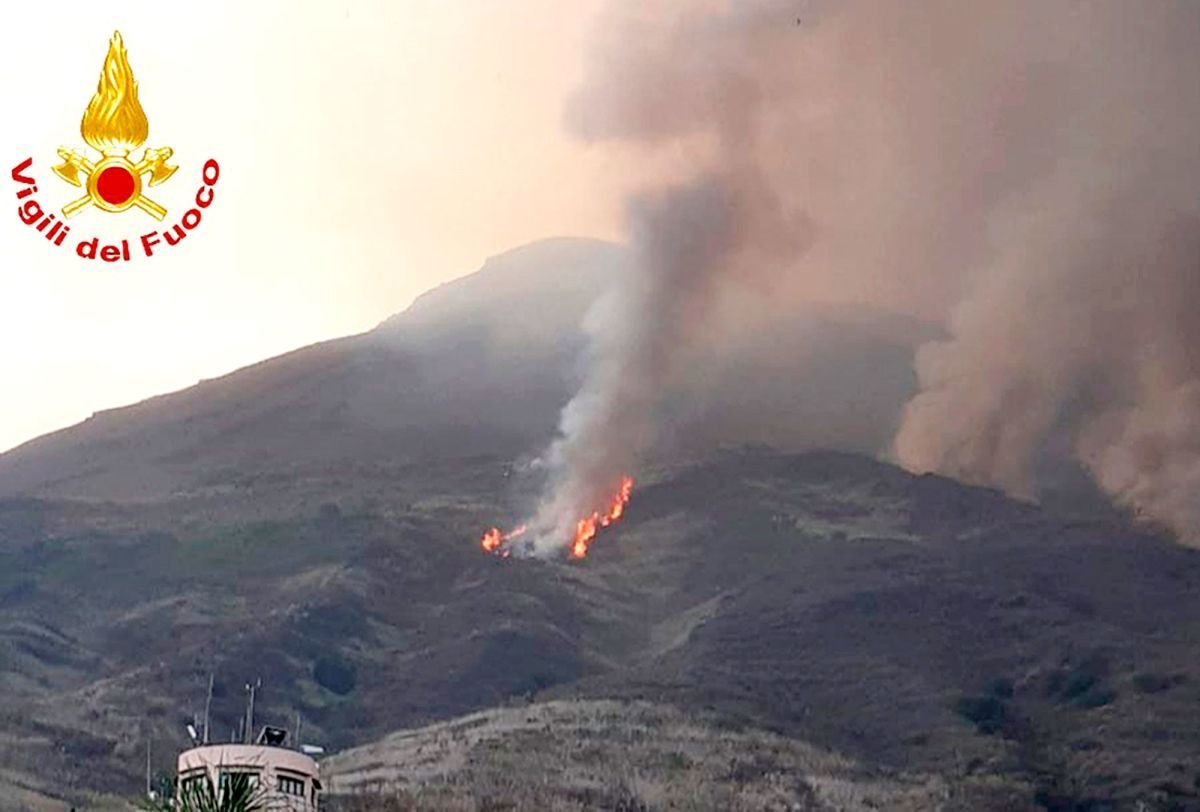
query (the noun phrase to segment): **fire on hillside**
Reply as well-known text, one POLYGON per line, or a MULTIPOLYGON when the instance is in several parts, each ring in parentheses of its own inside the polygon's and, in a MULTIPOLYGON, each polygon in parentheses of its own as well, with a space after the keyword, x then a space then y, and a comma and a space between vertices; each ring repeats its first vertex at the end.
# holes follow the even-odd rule
MULTIPOLYGON (((569 548, 571 558, 581 559, 586 557, 589 549, 601 530, 617 523, 623 516, 632 493, 634 481, 631 476, 625 474, 603 510, 596 510, 577 520, 569 548)), ((495 526, 489 529, 482 535, 480 542, 482 549, 486 552, 505 557, 512 555, 513 541, 527 533, 529 525, 523 524, 506 533, 495 526)))

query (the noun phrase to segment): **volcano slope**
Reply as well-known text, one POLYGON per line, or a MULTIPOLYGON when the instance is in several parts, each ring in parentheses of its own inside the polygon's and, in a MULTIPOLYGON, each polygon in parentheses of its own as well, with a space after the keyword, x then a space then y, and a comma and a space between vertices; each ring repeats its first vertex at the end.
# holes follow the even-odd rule
MULTIPOLYGON (((370 466, 469 464, 473 455, 519 456, 540 452, 555 430, 561 409, 578 386, 589 340, 580 327, 590 307, 626 273, 630 261, 622 246, 591 240, 560 238, 536 242, 489 259, 480 270, 428 292, 372 331, 294 351, 174 393, 97 414, 75 426, 40 437, 0 455, 0 495, 147 503, 178 498, 207 499, 227 512, 251 480, 320 478, 335 470, 355 483, 370 466)), ((689 423, 677 427, 707 444, 764 440, 790 448, 834 447, 873 452, 886 444, 916 383, 911 366, 914 348, 937 331, 906 317, 867 308, 823 306, 799 313, 697 356, 702 375, 665 405, 689 423)), ((256 508, 240 503, 236 514, 245 516, 256 508)))
MULTIPOLYGON (((155 771, 169 771, 214 673, 213 735, 226 739, 242 714, 245 682, 262 676, 261 720, 292 726, 299 712, 306 739, 338 751, 407 729, 535 702, 551 718, 590 719, 557 703, 613 702, 631 709, 614 731, 641 731, 652 718, 673 730, 701 728, 689 780, 762 786, 752 767, 713 764, 729 751, 724 731, 780 745, 779 771, 813 769, 804 781, 898 782, 895 787, 945 786, 948 800, 967 809, 1191 809, 1197 793, 1197 554, 1131 526, 1077 498, 1045 510, 935 477, 914 477, 863 455, 794 451, 826 443, 871 453, 886 443, 912 387, 912 350, 931 333, 919 324, 877 312, 823 309, 706 360, 704 388, 683 394, 703 443, 641 473, 625 520, 601 537, 585 562, 500 560, 480 553, 481 530, 518 521, 539 488, 523 464, 543 447, 579 377, 583 314, 627 262, 617 245, 552 239, 491 259, 479 272, 440 288, 370 333, 297 351, 176 393, 108 412, 0 455, 0 809, 61 808, 66 797, 91 810, 141 785, 147 741, 155 771), (755 404, 755 426, 787 453, 742 448, 712 453, 746 427, 745 404, 755 404)), ((613 753, 615 740, 580 722, 578 748, 613 753)), ((562 786, 555 799, 601 798, 589 787, 562 786)), ((535 757, 526 740, 500 737, 495 746, 535 757)), ((346 776, 363 774, 363 761, 347 756, 346 776)))
MULTIPOLYGON (((24 500, 4 502, 0 596, 5 781, 48 796, 129 792, 136 786, 148 737, 166 770, 213 668, 217 682, 213 728, 221 736, 237 723, 245 680, 263 676, 262 720, 287 724, 300 712, 307 738, 337 750, 411 727, 494 706, 610 700, 643 715, 645 706, 706 729, 755 731, 851 760, 854 780, 943 781, 949 809, 1192 809, 1198 801, 1200 554, 1114 521, 1067 517, 937 477, 912 475, 861 456, 828 452, 781 454, 749 448, 655 470, 638 486, 625 521, 604 534, 582 563, 497 559, 477 549, 478 530, 521 500, 507 457, 371 471, 373 478, 257 482, 247 485, 259 505, 295 504, 274 518, 214 521, 206 509, 24 500)), ((578 750, 612 745, 580 726, 578 750)), ((726 764, 719 780, 746 783, 745 771, 726 764)), ((712 776, 713 764, 698 760, 677 767, 712 776)), ((489 744, 493 754, 523 741, 499 737, 489 744)))

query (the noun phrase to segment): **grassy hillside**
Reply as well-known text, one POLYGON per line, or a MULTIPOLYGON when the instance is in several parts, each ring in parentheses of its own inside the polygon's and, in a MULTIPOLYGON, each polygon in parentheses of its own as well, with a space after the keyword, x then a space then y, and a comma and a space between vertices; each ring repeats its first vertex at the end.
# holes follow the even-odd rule
POLYGON ((262 676, 261 719, 290 726, 299 711, 307 739, 337 750, 480 710, 525 702, 618 700, 792 740, 883 775, 934 776, 951 788, 993 782, 1035 809, 1186 809, 1197 802, 1200 682, 1200 554, 1111 521, 1079 520, 936 477, 918 477, 855 455, 742 450, 651 472, 636 490, 626 518, 583 563, 500 560, 478 552, 479 529, 511 518, 530 488, 503 457, 460 458, 433 465, 311 470, 231 481, 219 493, 140 505, 24 500, 0 502, 0 729, 13 745, 0 750, 0 769, 57 795, 134 791, 141 782, 145 739, 154 741, 155 769, 166 770, 215 670, 214 729, 220 736, 237 724, 245 681, 262 676))
POLYGON ((772 809, 916 812, 946 805, 952 793, 943 781, 929 776, 903 776, 871 770, 797 741, 750 727, 730 726, 717 717, 644 702, 555 701, 482 712, 448 722, 393 734, 376 743, 339 754, 321 765, 339 809, 402 808, 437 810, 473 810, 481 807, 549 810, 694 808, 732 810, 772 809))

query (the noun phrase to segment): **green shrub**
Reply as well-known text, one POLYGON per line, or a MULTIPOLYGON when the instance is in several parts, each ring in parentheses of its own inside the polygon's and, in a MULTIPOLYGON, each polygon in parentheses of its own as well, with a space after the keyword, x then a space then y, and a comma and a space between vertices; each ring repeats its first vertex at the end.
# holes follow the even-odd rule
POLYGON ((1151 672, 1140 672, 1135 674, 1132 680, 1135 689, 1141 693, 1148 694, 1160 693, 1173 687, 1181 681, 1179 678, 1151 672))
POLYGON ((314 664, 313 678, 319 685, 336 694, 344 696, 353 691, 357 682, 357 673, 354 665, 337 654, 320 657, 314 664))
POLYGON ((987 734, 992 734, 1000 731, 1007 719, 1007 710, 1004 701, 994 696, 988 695, 960 697, 955 704, 955 710, 961 716, 972 722, 980 733, 987 734))
POLYGON ((1077 663, 1068 670, 1059 669, 1052 673, 1047 684, 1047 695, 1079 707, 1098 707, 1111 702, 1115 697, 1115 692, 1103 684, 1108 672, 1108 663, 1104 657, 1096 655, 1077 663))
POLYGON ((1075 706, 1086 709, 1091 709, 1106 706, 1112 703, 1116 698, 1116 692, 1110 689, 1097 686, 1084 693, 1073 698, 1072 702, 1075 706))
POLYGON ((1011 679, 1004 677, 999 677, 994 679, 988 684, 987 691, 990 695, 1001 698, 1011 698, 1014 693, 1014 684, 1011 679))

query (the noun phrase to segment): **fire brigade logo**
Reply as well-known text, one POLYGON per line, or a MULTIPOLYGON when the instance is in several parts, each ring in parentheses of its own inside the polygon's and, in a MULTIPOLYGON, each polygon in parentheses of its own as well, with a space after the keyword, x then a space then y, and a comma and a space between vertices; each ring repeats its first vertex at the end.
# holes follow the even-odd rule
POLYGON ((147 141, 149 130, 148 119, 138 99, 138 89, 120 32, 114 32, 96 90, 83 116, 80 129, 83 140, 103 157, 96 163, 74 150, 63 147, 57 151, 65 163, 51 168, 59 177, 72 185, 83 187, 87 193, 62 207, 62 216, 69 218, 91 205, 107 212, 122 212, 136 206, 160 221, 166 217, 167 210, 146 196, 143 190, 143 177, 149 186, 155 186, 169 179, 178 168, 166 164, 173 154, 171 147, 147 148, 136 162, 129 157, 147 141))
MULTIPOLYGON (((63 181, 84 191, 83 195, 61 206, 62 220, 39 201, 34 157, 29 156, 12 168, 18 218, 56 248, 66 244, 72 228, 66 221, 90 206, 108 213, 120 213, 136 207, 160 222, 166 218, 168 209, 148 196, 146 189, 167 182, 178 168, 169 164, 174 154, 170 146, 144 147, 149 137, 149 123, 138 97, 138 88, 120 32, 113 33, 96 90, 83 115, 80 128, 83 141, 100 156, 85 154, 64 146, 56 152, 63 163, 49 167, 63 181)), ((221 167, 214 158, 208 158, 201 167, 198 188, 177 222, 136 236, 131 235, 114 240, 112 235, 71 238, 75 254, 82 259, 111 263, 131 261, 135 256, 153 257, 176 246, 197 229, 213 202, 221 167)))

